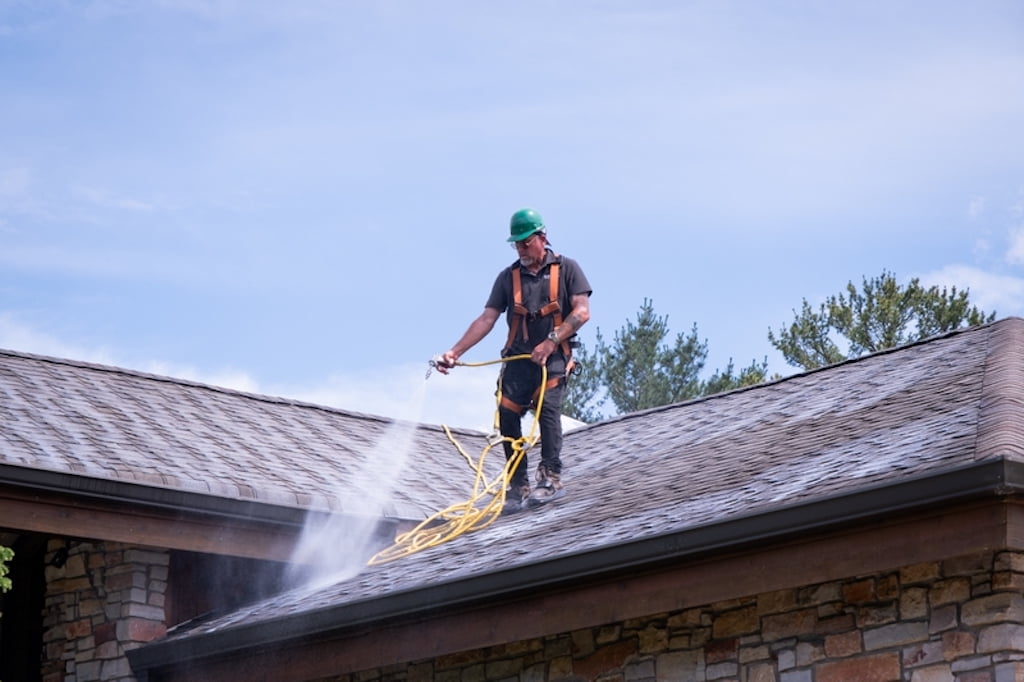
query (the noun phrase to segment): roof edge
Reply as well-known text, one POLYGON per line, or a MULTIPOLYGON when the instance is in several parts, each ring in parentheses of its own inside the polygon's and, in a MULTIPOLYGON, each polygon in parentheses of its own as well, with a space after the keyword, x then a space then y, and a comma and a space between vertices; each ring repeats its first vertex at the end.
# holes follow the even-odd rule
POLYGON ((183 490, 144 485, 116 480, 84 476, 70 473, 0 463, 0 484, 7 484, 35 491, 76 495, 95 501, 120 504, 130 504, 179 512, 188 512, 236 521, 259 522, 295 527, 300 531, 310 514, 328 514, 319 510, 270 504, 254 500, 235 499, 183 490))
POLYGON ((862 488, 849 494, 791 505, 615 546, 443 583, 435 583, 404 591, 238 627, 169 640, 158 640, 127 652, 135 673, 175 666, 183 662, 233 655, 248 649, 366 627, 374 623, 424 615, 439 609, 467 608, 474 605, 551 588, 584 577, 593 578, 705 556, 719 552, 734 551, 809 532, 818 532, 899 512, 905 513, 945 504, 1024 493, 1024 463, 1004 458, 996 458, 885 484, 862 488))
POLYGON ((1024 401, 1021 397, 1021 390, 1024 385, 1024 318, 1009 318, 994 325, 984 366, 975 452, 975 458, 979 460, 1005 456, 1024 461, 1024 401))

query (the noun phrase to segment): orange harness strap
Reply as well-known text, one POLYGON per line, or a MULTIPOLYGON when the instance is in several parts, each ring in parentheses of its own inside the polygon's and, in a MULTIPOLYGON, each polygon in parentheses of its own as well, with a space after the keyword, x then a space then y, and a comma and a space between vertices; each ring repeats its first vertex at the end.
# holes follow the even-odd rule
MULTIPOLYGON (((559 274, 559 263, 557 262, 552 264, 549 280, 549 304, 540 310, 542 315, 554 313, 553 329, 557 329, 563 322, 561 307, 558 298, 559 274)), ((567 362, 566 375, 570 372, 574 364, 572 360, 571 348, 567 339, 563 339, 559 345, 567 362)))
MULTIPOLYGON (((523 415, 526 411, 535 409, 537 399, 540 394, 540 386, 534 392, 528 405, 520 405, 514 402, 505 395, 501 395, 500 402, 501 407, 504 407, 519 415, 523 415)), ((549 391, 557 387, 564 377, 557 376, 549 379, 546 384, 545 390, 549 391)))
POLYGON ((513 300, 513 313, 512 320, 509 326, 509 333, 505 348, 506 351, 510 348, 517 335, 519 327, 522 323, 524 334, 524 338, 528 339, 528 335, 527 326, 525 322, 529 312, 522 303, 522 291, 520 265, 512 268, 513 300))
MULTIPOLYGON (((511 347, 521 326, 523 333, 523 340, 529 340, 527 318, 530 314, 522 301, 521 265, 512 267, 513 303, 513 319, 509 326, 509 334, 505 347, 506 351, 511 347)), ((562 324, 562 312, 559 298, 560 262, 555 260, 549 267, 549 302, 537 312, 538 316, 554 315, 553 328, 556 328, 562 324)), ((520 415, 533 408, 540 393, 539 386, 532 396, 529 405, 518 405, 502 394, 500 401, 500 405, 520 415)), ((572 358, 571 348, 567 339, 561 341, 560 347, 566 360, 566 377, 571 372, 575 364, 572 358)), ((559 376, 548 379, 546 390, 550 390, 558 386, 564 377, 559 376)))
MULTIPOLYGON (((512 269, 513 301, 512 306, 513 316, 509 328, 509 334, 505 347, 506 351, 511 347, 516 338, 521 326, 524 340, 529 340, 527 319, 530 313, 522 302, 521 266, 516 265, 512 269)), ((559 262, 557 261, 550 265, 549 274, 549 302, 539 310, 536 314, 541 317, 554 314, 554 327, 556 328, 562 324, 561 308, 558 297, 560 273, 559 262)), ((562 351, 569 357, 569 346, 567 342, 562 342, 562 351)))

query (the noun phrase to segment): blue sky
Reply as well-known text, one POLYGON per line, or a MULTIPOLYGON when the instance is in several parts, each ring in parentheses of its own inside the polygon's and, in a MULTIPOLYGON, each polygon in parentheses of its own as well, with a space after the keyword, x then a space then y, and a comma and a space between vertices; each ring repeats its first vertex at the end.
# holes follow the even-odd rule
MULTIPOLYGON (((599 327, 608 338, 650 298, 676 334, 696 325, 709 347, 708 370, 767 357, 772 372, 793 373, 767 340, 767 330, 789 322, 805 297, 815 306, 850 282, 891 270, 901 279, 970 289, 971 301, 1002 316, 1024 315, 1024 7, 1018 0, 973 2, 623 1, 415 2, 130 1, 0 2, 0 347, 99 362, 380 414, 471 427, 490 423, 494 373, 467 368, 423 382, 427 359, 450 346, 482 308, 495 274, 515 257, 504 243, 510 213, 529 205, 544 215, 555 248, 581 262, 595 289, 586 342, 599 327)), ((504 334, 497 330, 464 359, 496 359, 504 334)))

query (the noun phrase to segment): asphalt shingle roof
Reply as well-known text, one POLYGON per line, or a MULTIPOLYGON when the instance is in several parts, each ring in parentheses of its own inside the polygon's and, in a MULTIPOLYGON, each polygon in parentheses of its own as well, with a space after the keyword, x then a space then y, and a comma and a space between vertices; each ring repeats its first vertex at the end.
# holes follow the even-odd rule
MULTIPOLYGON (((427 589, 443 600, 444 586, 618 546, 866 490, 879 485, 953 470, 985 458, 1024 459, 1024 320, 1011 318, 766 384, 615 419, 566 433, 563 455, 568 496, 551 506, 501 519, 491 527, 385 565, 367 568, 354 578, 322 588, 295 590, 170 636, 174 640, 427 589)), ((379 439, 389 423, 377 418, 89 365, 0 353, 0 452, 5 462, 188 488, 285 504, 323 504, 344 510, 346 502, 336 491, 356 484, 355 467, 372 461, 361 448, 379 439)), ((452 473, 434 499, 422 498, 422 485, 396 491, 395 498, 419 508, 433 503, 436 510, 465 497, 469 484, 468 471, 438 428, 417 429, 416 463, 452 473)), ((467 450, 478 453, 483 437, 466 434, 467 450)))
MULTIPOLYGON (((256 502, 270 505, 358 513, 364 509, 371 490, 379 493, 385 482, 393 482, 406 453, 416 466, 440 473, 430 486, 400 487, 393 491, 384 513, 406 519, 421 519, 446 504, 472 481, 472 472, 457 455, 441 429, 271 397, 255 395, 116 368, 0 350, 0 464, 256 502)), ((457 432, 457 437, 475 448, 483 441, 478 433, 457 432)))
POLYGON ((898 481, 957 469, 985 456, 1024 460, 1024 320, 1013 318, 966 330, 755 387, 626 416, 567 433, 563 455, 568 496, 551 506, 500 519, 494 526, 388 564, 368 568, 350 580, 313 591, 297 589, 174 636, 187 637, 346 605, 353 606, 384 596, 430 588, 442 600, 445 586, 491 572, 505 572, 686 529, 699 529, 732 518, 752 516, 898 481))

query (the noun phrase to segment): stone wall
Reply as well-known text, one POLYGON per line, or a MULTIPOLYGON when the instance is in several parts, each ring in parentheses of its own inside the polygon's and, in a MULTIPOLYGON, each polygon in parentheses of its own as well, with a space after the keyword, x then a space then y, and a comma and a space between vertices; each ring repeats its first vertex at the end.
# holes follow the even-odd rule
POLYGON ((900 570, 784 590, 547 637, 332 678, 331 682, 920 682, 1024 682, 1024 553, 1001 552, 904 567, 900 570))
POLYGON ((93 543, 50 539, 47 547, 42 670, 44 682, 85 682, 93 680, 108 682, 124 682, 135 680, 125 654, 125 650, 165 634, 164 600, 167 584, 169 553, 163 550, 143 549, 111 542, 93 543))

